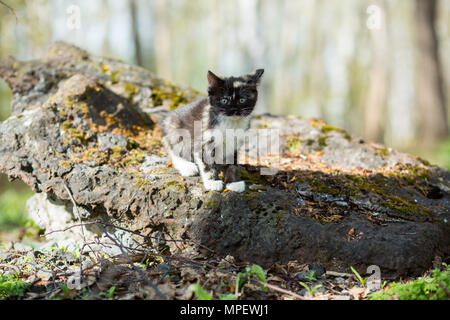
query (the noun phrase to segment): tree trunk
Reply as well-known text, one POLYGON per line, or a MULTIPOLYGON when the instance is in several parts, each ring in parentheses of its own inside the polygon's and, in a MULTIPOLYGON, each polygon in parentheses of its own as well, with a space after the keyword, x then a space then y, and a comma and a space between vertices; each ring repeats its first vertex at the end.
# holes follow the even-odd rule
POLYGON ((416 100, 419 107, 419 135, 421 142, 425 145, 431 146, 448 135, 448 128, 443 80, 441 72, 441 66, 438 52, 438 40, 434 26, 436 15, 436 0, 416 0, 417 50, 416 100))
POLYGON ((141 48, 141 45, 139 35, 139 31, 136 0, 129 0, 129 8, 131 16, 132 30, 132 34, 134 43, 135 53, 135 63, 140 66, 144 65, 143 64, 141 48))
POLYGON ((373 61, 370 78, 370 82, 368 90, 367 101, 365 105, 364 135, 368 140, 375 141, 382 141, 384 116, 388 90, 388 86, 389 74, 388 70, 389 66, 388 52, 387 29, 384 16, 382 16, 382 21, 380 29, 371 31, 371 35, 373 54, 373 61))
POLYGON ((168 79, 172 79, 171 64, 170 54, 171 50, 171 35, 168 23, 169 18, 168 14, 170 11, 168 7, 170 5, 161 1, 152 1, 152 9, 154 13, 154 37, 155 57, 156 73, 161 76, 168 79))

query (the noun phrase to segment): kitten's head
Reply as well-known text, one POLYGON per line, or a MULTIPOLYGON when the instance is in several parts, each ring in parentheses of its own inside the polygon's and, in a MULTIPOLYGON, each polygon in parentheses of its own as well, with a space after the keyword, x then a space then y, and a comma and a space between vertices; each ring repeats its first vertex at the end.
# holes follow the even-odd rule
POLYGON ((210 104, 219 114, 223 114, 227 116, 248 116, 254 109, 257 99, 258 94, 257 90, 257 86, 264 71, 263 69, 259 69, 249 74, 238 77, 234 77, 222 78, 209 71, 207 75, 209 85, 208 90, 209 100, 210 104))

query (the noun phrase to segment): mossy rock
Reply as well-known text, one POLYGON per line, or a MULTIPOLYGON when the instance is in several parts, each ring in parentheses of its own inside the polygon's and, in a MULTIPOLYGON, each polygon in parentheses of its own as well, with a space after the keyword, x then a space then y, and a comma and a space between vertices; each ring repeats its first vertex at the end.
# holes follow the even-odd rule
POLYGON ((189 88, 179 86, 159 78, 144 69, 112 59, 92 56, 82 50, 67 44, 57 42, 44 59, 24 62, 7 59, 0 61, 0 73, 13 91, 12 116, 0 124, 0 172, 21 179, 35 191, 39 199, 30 208, 43 214, 58 205, 58 213, 72 215, 73 200, 77 205, 83 221, 102 220, 116 223, 133 231, 148 234, 160 233, 162 240, 175 239, 184 243, 167 241, 166 246, 173 252, 188 248, 219 260, 227 255, 267 267, 297 259, 303 263, 320 263, 327 267, 341 266, 347 272, 350 265, 360 268, 378 264, 383 274, 420 274, 436 260, 450 256, 449 210, 450 206, 450 173, 415 157, 349 136, 347 132, 318 120, 266 115, 259 116, 251 121, 252 128, 278 130, 284 149, 278 154, 259 154, 262 160, 278 161, 274 175, 261 175, 262 169, 267 169, 267 164, 255 165, 246 157, 240 175, 247 185, 247 190, 240 194, 233 192, 205 192, 199 177, 182 178, 167 162, 167 151, 162 147, 159 120, 170 110, 192 101, 203 94, 189 88), (147 165, 150 157, 164 159, 153 165, 147 165), (104 144, 101 135, 115 136, 104 144))

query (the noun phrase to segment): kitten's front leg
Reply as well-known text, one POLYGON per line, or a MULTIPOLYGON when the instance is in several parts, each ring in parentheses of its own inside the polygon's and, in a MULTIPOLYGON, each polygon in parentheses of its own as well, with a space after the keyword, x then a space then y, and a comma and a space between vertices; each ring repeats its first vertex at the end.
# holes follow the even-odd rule
POLYGON ((207 164, 202 160, 201 155, 195 153, 194 159, 199 169, 201 178, 203 183, 206 190, 223 191, 223 181, 217 178, 217 170, 214 164, 207 164))
POLYGON ((236 151, 234 154, 234 164, 232 164, 226 165, 224 173, 224 180, 226 184, 226 188, 232 191, 240 193, 245 191, 246 186, 244 181, 240 181, 239 178, 238 154, 236 151))
POLYGON ((175 154, 170 153, 171 158, 173 167, 179 172, 181 176, 185 177, 189 177, 198 175, 199 171, 197 165, 194 163, 177 156, 173 155, 175 154))
POLYGON ((246 186, 244 181, 239 181, 239 167, 236 165, 228 165, 225 171, 224 178, 226 185, 226 189, 228 189, 232 191, 240 193, 245 191, 246 186))

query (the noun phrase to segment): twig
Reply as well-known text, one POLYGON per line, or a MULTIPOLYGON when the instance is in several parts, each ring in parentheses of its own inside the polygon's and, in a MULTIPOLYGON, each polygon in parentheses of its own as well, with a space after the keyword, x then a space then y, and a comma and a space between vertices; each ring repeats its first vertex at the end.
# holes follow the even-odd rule
POLYGON ((18 18, 15 12, 15 10, 8 5, 2 1, 0 0, 0 4, 1 4, 7 8, 14 16, 16 20, 16 25, 18 22, 18 18))
POLYGON ((332 271, 326 271, 325 276, 340 277, 346 277, 351 278, 353 277, 354 279, 354 275, 349 273, 344 273, 332 271))
POLYGON ((86 242, 84 230, 84 226, 81 224, 83 224, 81 218, 80 213, 79 215, 78 207, 73 197, 71 192, 68 187, 66 183, 64 183, 64 186, 69 196, 74 208, 74 212, 76 212, 76 215, 78 219, 81 226, 82 235, 84 242, 86 242))
POLYGON ((77 224, 72 225, 63 229, 49 231, 40 236, 43 237, 45 237, 51 234, 55 233, 59 233, 64 232, 76 227, 80 227, 90 225, 99 223, 99 221, 94 221, 92 222, 88 222, 77 224))
POLYGON ((449 297, 450 299, 450 292, 448 288, 443 284, 442 283, 440 280, 437 280, 438 285, 440 286, 445 293, 448 299, 449 297))
POLYGON ((14 269, 19 276, 22 274, 19 267, 18 267, 14 265, 4 264, 0 264, 0 267, 7 268, 9 268, 14 269))
POLYGON ((104 227, 100 224, 98 224, 99 227, 108 238, 115 243, 116 246, 119 247, 120 251, 121 251, 123 256, 127 259, 132 267, 144 280, 148 285, 154 289, 156 294, 162 298, 163 300, 167 300, 167 298, 161 292, 157 287, 157 286, 150 281, 142 271, 141 269, 137 268, 133 262, 130 258, 128 254, 124 249, 122 245, 118 243, 118 241, 112 237, 104 227))
POLYGON ((82 222, 81 216, 79 213, 78 207, 73 197, 72 193, 65 182, 64 181, 64 186, 69 196, 74 208, 74 213, 75 215, 75 212, 78 219, 80 227, 81 225, 81 230, 83 241, 83 245, 80 251, 79 264, 80 262, 80 278, 81 282, 83 280, 83 276, 82 271, 83 271, 82 264, 82 256, 81 256, 85 246, 87 245, 90 250, 96 254, 95 252, 87 243, 84 230, 84 225, 82 222))
MULTIPOLYGON (((96 224, 101 224, 108 227, 112 227, 116 229, 128 232, 141 237, 146 240, 148 239, 159 240, 159 237, 149 236, 143 235, 136 231, 132 231, 132 230, 109 223, 97 220, 97 221, 86 222, 72 225, 63 229, 49 231, 40 237, 44 237, 54 233, 64 232, 73 228, 78 227, 86 226, 96 224)), ((197 241, 186 239, 173 239, 170 234, 168 234, 172 239, 163 239, 167 242, 172 242, 191 243, 199 247, 207 250, 213 253, 217 253, 212 249, 211 249, 206 246, 196 242, 197 241)))
POLYGON ((267 287, 275 291, 285 294, 289 295, 296 298, 297 299, 301 300, 305 300, 305 297, 299 295, 293 292, 279 287, 268 283, 263 282, 259 280, 252 280, 255 282, 262 285, 267 287))
MULTIPOLYGON (((159 238, 158 237, 150 236, 146 236, 139 233, 140 232, 130 230, 126 228, 117 226, 113 224, 104 222, 98 222, 98 223, 118 229, 124 231, 137 235, 145 239, 150 239, 159 240, 159 238)), ((203 245, 198 243, 193 240, 185 239, 180 239, 180 240, 171 238, 173 239, 164 239, 164 241, 169 242, 183 242, 192 243, 211 252, 212 253, 216 253, 215 251, 203 245)))
MULTIPOLYGON (((141 237, 145 239, 154 239, 158 240, 158 237, 147 236, 143 235, 136 231, 133 231, 123 227, 120 227, 110 223, 99 221, 85 223, 81 223, 81 218, 80 223, 66 228, 62 230, 55 230, 45 234, 47 235, 56 232, 62 232, 70 229, 76 227, 95 224, 102 230, 106 237, 114 242, 107 245, 114 245, 119 248, 122 253, 122 255, 137 273, 139 273, 142 278, 149 286, 153 288, 158 295, 163 299, 167 299, 160 291, 155 284, 152 283, 141 270, 134 265, 133 261, 125 250, 136 251, 140 252, 146 256, 160 256, 167 260, 176 260, 190 263, 195 265, 206 266, 212 269, 235 276, 233 272, 221 269, 208 263, 195 261, 191 259, 180 256, 167 256, 162 254, 150 253, 149 250, 139 249, 139 247, 133 248, 125 246, 121 244, 109 234, 105 227, 110 227, 130 233, 141 237)), ((277 292, 285 294, 300 300, 305 300, 305 297, 299 295, 293 292, 268 283, 253 279, 250 280, 277 292)), ((174 242, 191 242, 214 253, 214 250, 190 240, 177 240, 172 238, 165 241, 174 242)), ((354 275, 334 272, 327 272, 327 275, 338 276, 348 276, 352 277, 354 275)), ((66 188, 75 207, 76 205, 72 196, 67 187, 66 188)), ((99 243, 99 244, 103 245, 105 244, 99 243)))

